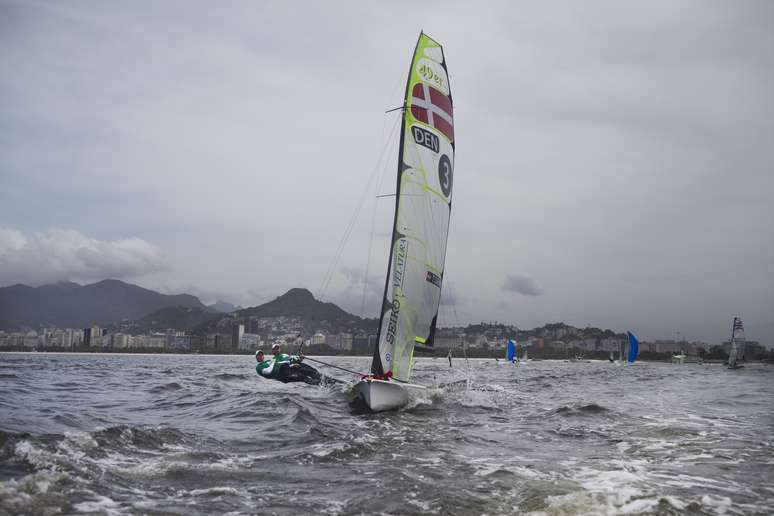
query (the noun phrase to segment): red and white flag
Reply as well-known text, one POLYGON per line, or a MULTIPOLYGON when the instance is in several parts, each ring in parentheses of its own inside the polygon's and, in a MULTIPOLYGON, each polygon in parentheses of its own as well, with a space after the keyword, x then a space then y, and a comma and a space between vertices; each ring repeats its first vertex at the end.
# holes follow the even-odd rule
POLYGON ((411 112, 414 118, 433 127, 442 133, 452 142, 454 141, 453 114, 452 102, 449 97, 438 90, 424 83, 417 83, 413 88, 411 102, 411 112))

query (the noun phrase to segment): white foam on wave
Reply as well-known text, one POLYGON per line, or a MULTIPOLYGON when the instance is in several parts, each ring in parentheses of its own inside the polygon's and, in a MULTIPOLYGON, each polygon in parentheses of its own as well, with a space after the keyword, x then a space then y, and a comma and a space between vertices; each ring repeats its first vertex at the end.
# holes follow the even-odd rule
POLYGON ((325 457, 331 455, 332 453, 346 450, 349 447, 347 443, 339 442, 341 443, 316 443, 311 445, 309 453, 317 457, 325 457))
POLYGON ((419 406, 426 405, 432 405, 434 400, 438 398, 437 390, 432 388, 424 390, 414 389, 409 390, 409 401, 407 405, 400 410, 410 410, 419 406))
POLYGON ((583 467, 571 478, 589 492, 603 494, 611 500, 616 506, 622 506, 633 498, 644 494, 643 490, 637 485, 645 480, 642 469, 631 461, 627 461, 626 466, 622 464, 620 469, 612 470, 597 470, 587 467, 583 467))
POLYGON ((409 496, 410 496, 406 501, 408 504, 416 507, 426 514, 434 514, 438 512, 437 510, 431 510, 431 505, 429 501, 424 500, 416 498, 416 493, 410 493, 409 496))
POLYGON ((147 479, 159 478, 174 470, 201 470, 223 472, 233 471, 237 469, 246 469, 252 466, 256 461, 270 458, 272 456, 228 456, 203 464, 199 463, 195 464, 183 460, 178 456, 165 455, 154 457, 127 457, 121 456, 99 460, 100 466, 111 471, 112 473, 127 477, 147 479))
POLYGON ((706 488, 711 486, 712 489, 733 493, 737 493, 744 489, 742 486, 728 479, 715 479, 693 475, 679 474, 672 472, 667 473, 654 473, 652 477, 661 479, 658 483, 686 489, 695 487, 706 488))
POLYGON ((337 515, 343 513, 347 505, 347 502, 338 500, 329 499, 325 501, 326 506, 320 511, 324 514, 330 514, 337 515))
POLYGON ((45 469, 53 471, 58 471, 59 468, 51 460, 50 453, 34 445, 28 440, 17 442, 14 448, 14 452, 16 456, 26 461, 36 468, 39 469, 45 469))
POLYGON ((701 502, 703 506, 710 507, 714 509, 719 514, 725 514, 730 509, 733 504, 732 500, 728 497, 722 497, 709 495, 705 495, 701 497, 701 502))
POLYGON ((465 407, 476 408, 476 407, 485 408, 499 408, 503 402, 503 397, 507 394, 504 388, 500 386, 476 385, 462 391, 448 391, 445 395, 447 398, 457 402, 465 407))
POLYGON ((62 465, 79 465, 89 458, 86 450, 95 449, 100 446, 89 433, 83 432, 66 433, 64 439, 56 443, 56 450, 52 451, 37 445, 28 440, 24 440, 17 443, 14 448, 15 455, 31 464, 38 469, 52 471, 62 471, 62 465))
POLYGON ((613 499, 601 493, 596 493, 585 491, 577 491, 568 494, 551 496, 547 497, 548 506, 545 511, 537 511, 530 514, 539 515, 580 515, 613 516, 624 514, 650 514, 666 502, 676 510, 683 511, 689 504, 670 496, 659 496, 641 497, 619 504, 613 499))
POLYGON ((96 513, 110 515, 119 515, 125 513, 120 508, 119 504, 113 500, 107 497, 94 494, 95 499, 88 501, 78 503, 73 506, 77 512, 92 513, 96 513))
POLYGON ((58 482, 66 482, 70 477, 65 473, 37 472, 18 479, 13 479, 0 483, 0 507, 10 511, 11 514, 19 514, 32 513, 38 504, 37 501, 43 496, 47 495, 58 482))
MULTIPOLYGON (((462 462, 467 463, 475 468, 474 476, 481 477, 485 477, 493 474, 499 471, 510 473, 519 478, 534 480, 555 480, 554 475, 532 468, 516 464, 509 464, 492 462, 491 457, 477 459, 477 458, 464 457, 460 456, 462 462)), ((511 457, 511 459, 521 463, 530 461, 523 457, 511 457)))
POLYGON ((235 488, 222 486, 213 487, 204 489, 196 489, 189 491, 181 491, 176 494, 183 497, 194 496, 192 497, 201 496, 215 497, 219 496, 228 495, 240 496, 248 493, 244 490, 239 490, 235 488))

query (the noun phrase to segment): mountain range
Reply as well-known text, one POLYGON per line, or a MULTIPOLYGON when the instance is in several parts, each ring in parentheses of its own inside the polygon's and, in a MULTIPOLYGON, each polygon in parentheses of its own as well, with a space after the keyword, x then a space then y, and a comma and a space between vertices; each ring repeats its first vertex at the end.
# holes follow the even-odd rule
POLYGON ((241 308, 222 301, 206 307, 196 296, 187 294, 167 295, 117 280, 110 279, 84 286, 70 282, 34 287, 19 284, 0 288, 0 329, 8 330, 31 329, 43 327, 80 328, 96 325, 131 330, 134 334, 173 328, 201 334, 222 331, 222 319, 239 320, 246 321, 251 317, 274 317, 283 316, 299 318, 306 328, 313 331, 320 328, 357 330, 361 329, 374 330, 377 324, 377 319, 364 319, 351 314, 332 303, 316 300, 310 291, 302 288, 294 288, 270 302, 250 308, 241 308))
POLYGON ((166 307, 177 306, 209 310, 197 297, 187 294, 167 295, 117 280, 107 279, 96 283, 83 286, 73 282, 65 282, 37 287, 32 287, 20 284, 0 288, 0 329, 12 329, 35 328, 43 326, 70 327, 78 328, 94 325, 104 325, 121 321, 139 319, 155 311, 166 307))
MULTIPOLYGON (((372 319, 362 318, 349 313, 332 303, 317 300, 309 290, 302 288, 293 288, 284 294, 264 304, 234 311, 228 317, 245 321, 252 317, 256 318, 285 316, 299 318, 306 330, 313 331, 324 329, 341 331, 345 330, 354 331, 360 329, 374 332, 378 324, 378 319, 372 319)), ((217 332, 222 325, 221 318, 211 318, 202 324, 192 329, 193 333, 203 334, 217 332)))

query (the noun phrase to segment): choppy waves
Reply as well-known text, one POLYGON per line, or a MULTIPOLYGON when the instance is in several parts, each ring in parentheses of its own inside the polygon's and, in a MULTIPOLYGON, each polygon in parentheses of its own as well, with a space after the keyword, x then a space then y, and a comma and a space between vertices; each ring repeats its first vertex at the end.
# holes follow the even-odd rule
MULTIPOLYGON (((616 368, 605 363, 532 362, 519 368, 479 360, 449 369, 446 360, 419 360, 417 380, 444 385, 415 398, 405 410, 383 414, 362 414, 349 408, 346 386, 322 388, 265 381, 253 375, 250 357, 186 357, 3 355, 0 398, 0 514, 73 513, 296 513, 493 514, 737 514, 774 512, 774 471, 771 369, 750 367, 723 378, 723 391, 714 388, 725 369, 641 363, 632 368, 616 368), (730 411, 727 400, 744 401, 730 411)), ((347 368, 365 368, 366 359, 330 359, 347 368)))

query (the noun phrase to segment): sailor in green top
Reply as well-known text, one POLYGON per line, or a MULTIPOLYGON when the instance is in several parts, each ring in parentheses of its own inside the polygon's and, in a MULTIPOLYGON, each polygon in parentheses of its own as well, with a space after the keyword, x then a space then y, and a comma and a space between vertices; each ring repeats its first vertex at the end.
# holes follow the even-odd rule
POLYGON ((257 363, 256 368, 256 372, 261 376, 268 378, 276 379, 279 371, 279 367, 275 367, 273 360, 267 360, 262 350, 258 350, 255 355, 257 363))
POLYGON ((272 348, 274 356, 270 361, 266 359, 264 354, 260 349, 256 353, 256 372, 263 377, 278 380, 285 383, 302 381, 309 384, 318 385, 323 381, 323 377, 316 369, 300 362, 304 359, 303 353, 298 356, 293 356, 281 353, 279 345, 275 344, 272 348))
POLYGON ((272 347, 273 359, 274 362, 280 364, 289 364, 300 363, 304 357, 303 353, 300 353, 298 356, 285 354, 280 352, 280 345, 275 343, 272 347))

